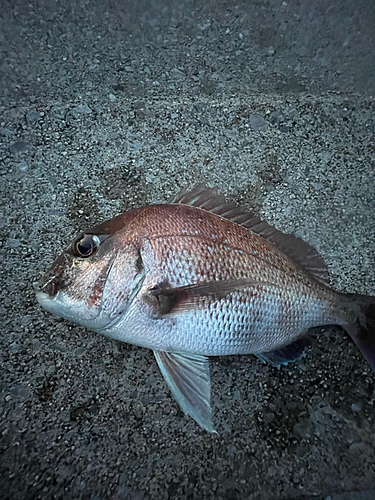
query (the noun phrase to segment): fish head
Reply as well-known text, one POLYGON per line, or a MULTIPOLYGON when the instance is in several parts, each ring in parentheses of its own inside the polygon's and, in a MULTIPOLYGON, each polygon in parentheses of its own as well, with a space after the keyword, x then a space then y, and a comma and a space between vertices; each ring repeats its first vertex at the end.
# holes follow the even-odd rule
POLYGON ((114 325, 126 311, 140 289, 144 276, 144 271, 140 263, 139 251, 135 242, 120 236, 118 231, 111 232, 104 223, 77 236, 66 250, 55 260, 42 277, 39 283, 35 286, 37 299, 42 307, 53 314, 97 331, 104 330, 114 325))

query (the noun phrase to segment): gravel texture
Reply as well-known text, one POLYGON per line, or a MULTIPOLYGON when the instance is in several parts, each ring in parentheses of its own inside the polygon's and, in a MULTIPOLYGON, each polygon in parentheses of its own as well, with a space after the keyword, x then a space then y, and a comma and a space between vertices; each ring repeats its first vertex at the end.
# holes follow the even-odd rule
POLYGON ((226 196, 254 209, 277 228, 300 235, 319 249, 328 264, 335 289, 375 295, 375 262, 374 73, 375 2, 335 0, 288 2, 269 0, 238 3, 206 1, 41 1, 0 0, 0 231, 1 237, 0 308, 1 336, 0 437, 0 497, 5 500, 32 499, 144 500, 155 499, 369 500, 375 498, 375 376, 351 341, 339 328, 317 328, 312 348, 302 362, 277 371, 251 356, 216 358, 211 361, 213 418, 220 435, 209 435, 181 413, 168 391, 151 352, 105 338, 45 313, 36 303, 32 284, 79 230, 134 206, 164 201, 181 188, 200 182, 219 186, 226 196))

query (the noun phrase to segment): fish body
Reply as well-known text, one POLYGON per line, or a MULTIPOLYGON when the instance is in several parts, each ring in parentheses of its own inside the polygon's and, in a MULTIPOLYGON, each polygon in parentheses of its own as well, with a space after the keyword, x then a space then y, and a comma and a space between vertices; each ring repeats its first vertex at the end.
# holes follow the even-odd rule
MULTIPOLYGON (((194 207, 179 205, 155 205, 133 211, 131 224, 118 233, 118 247, 128 248, 129 254, 140 255, 144 272, 142 287, 121 319, 101 332, 118 340, 153 349, 169 351, 180 351, 211 356, 256 353, 274 349, 296 338, 302 330, 320 324, 337 323, 332 293, 314 282, 265 240, 243 227, 232 223, 214 214, 204 213, 194 207), (148 292, 158 286, 167 289, 178 289, 193 284, 234 282, 234 290, 218 300, 214 290, 206 296, 192 297, 193 304, 176 304, 167 314, 159 313, 160 303, 148 292), (236 290, 236 282, 249 279, 248 286, 236 290)), ((112 300, 116 298, 116 289, 107 294, 112 300)))
POLYGON ((328 277, 323 260, 313 248, 298 238, 281 233, 256 217, 222 198, 216 191, 199 185, 191 192, 184 190, 169 204, 146 206, 120 215, 86 231, 75 239, 69 249, 60 256, 42 278, 37 294, 40 304, 52 313, 83 325, 114 339, 152 349, 162 372, 174 396, 184 411, 208 431, 214 431, 211 419, 209 366, 207 356, 238 354, 253 354, 277 366, 301 357, 306 344, 304 337, 309 328, 321 325, 339 324, 349 332, 371 365, 375 368, 374 314, 375 298, 338 294, 328 286, 328 277))

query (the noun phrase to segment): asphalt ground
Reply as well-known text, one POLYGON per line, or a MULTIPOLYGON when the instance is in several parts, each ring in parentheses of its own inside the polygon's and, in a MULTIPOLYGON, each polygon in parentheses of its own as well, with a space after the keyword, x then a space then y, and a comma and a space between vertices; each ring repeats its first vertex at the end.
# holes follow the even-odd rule
POLYGON ((47 314, 37 304, 32 285, 75 234, 89 226, 131 208, 168 199, 183 187, 202 182, 218 187, 227 197, 255 210, 278 229, 299 235, 318 249, 326 260, 335 290, 375 295, 375 265, 374 72, 375 4, 371 1, 322 1, 186 2, 12 1, 0 0, 0 203, 1 266, 0 277, 1 366, 0 405, 0 495, 2 499, 138 499, 369 500, 375 498, 375 376, 347 335, 339 327, 316 328, 312 347, 303 361, 277 371, 251 356, 215 358, 211 361, 213 420, 220 435, 208 435, 180 411, 168 391, 150 351, 113 341, 47 314))

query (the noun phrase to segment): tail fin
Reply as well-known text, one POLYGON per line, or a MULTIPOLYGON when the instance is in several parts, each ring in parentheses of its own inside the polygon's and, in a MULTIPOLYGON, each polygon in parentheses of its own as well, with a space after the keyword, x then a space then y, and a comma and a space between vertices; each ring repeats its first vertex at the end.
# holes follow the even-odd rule
POLYGON ((362 295, 351 294, 346 296, 350 303, 350 309, 355 312, 355 317, 350 319, 346 323, 342 325, 350 335, 352 339, 360 350, 365 359, 367 360, 373 370, 375 371, 375 297, 362 295))

